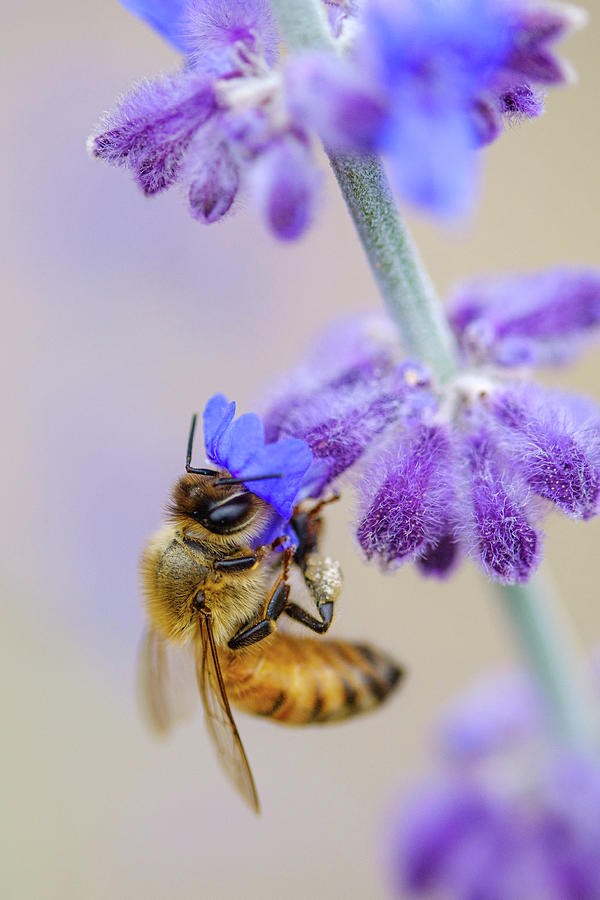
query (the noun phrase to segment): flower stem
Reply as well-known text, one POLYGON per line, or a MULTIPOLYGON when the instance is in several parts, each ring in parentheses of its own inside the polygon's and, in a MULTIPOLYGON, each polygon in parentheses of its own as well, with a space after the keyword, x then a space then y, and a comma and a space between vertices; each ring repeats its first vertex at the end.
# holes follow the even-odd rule
MULTIPOLYGON (((408 353, 428 363, 441 383, 451 379, 458 369, 456 345, 445 315, 395 202, 381 161, 373 156, 356 156, 329 152, 330 161, 389 314, 398 327, 408 353)), ((555 594, 537 578, 525 585, 498 586, 503 605, 513 624, 528 664, 541 686, 547 699, 555 735, 561 739, 585 747, 596 742, 597 734, 593 701, 571 633, 568 619, 555 594)), ((335 42, 328 27, 322 0, 271 0, 287 45, 292 52, 313 49, 335 52, 335 42)))
POLYGON ((398 327, 407 353, 429 364, 441 384, 449 379, 457 372, 457 352, 453 336, 432 284, 421 262, 419 255, 395 202, 381 161, 375 156, 353 156, 329 153, 330 161, 352 217, 390 317, 398 327))
MULTIPOLYGON (((328 151, 330 162, 347 205, 390 317, 396 324, 407 352, 427 363, 442 384, 457 372, 457 350, 453 336, 433 287, 393 197, 386 174, 380 160, 373 155, 357 156, 328 151)), ((309 49, 335 51, 335 44, 326 20, 322 0, 271 0, 289 49, 294 52, 309 49)))
POLYGON ((538 682, 543 686, 552 728, 556 736, 562 740, 581 747, 597 746, 598 726, 594 700, 571 623, 553 585, 547 577, 537 574, 525 585, 497 586, 505 610, 511 620, 523 653, 538 682))

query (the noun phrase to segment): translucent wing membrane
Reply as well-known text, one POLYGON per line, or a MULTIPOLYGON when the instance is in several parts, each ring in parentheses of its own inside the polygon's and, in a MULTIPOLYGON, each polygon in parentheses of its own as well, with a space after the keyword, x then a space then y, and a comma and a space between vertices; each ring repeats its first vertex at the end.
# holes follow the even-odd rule
POLYGON ((159 733, 166 733, 177 723, 188 718, 192 714, 197 702, 197 693, 193 675, 193 658, 190 646, 178 646, 167 642, 153 629, 149 627, 144 636, 140 647, 138 673, 138 696, 143 718, 152 730, 159 733))
POLYGON ((207 727, 223 770, 240 795, 257 814, 260 809, 255 784, 243 746, 227 698, 209 617, 200 617, 200 639, 196 643, 196 668, 199 687, 204 707, 207 727))

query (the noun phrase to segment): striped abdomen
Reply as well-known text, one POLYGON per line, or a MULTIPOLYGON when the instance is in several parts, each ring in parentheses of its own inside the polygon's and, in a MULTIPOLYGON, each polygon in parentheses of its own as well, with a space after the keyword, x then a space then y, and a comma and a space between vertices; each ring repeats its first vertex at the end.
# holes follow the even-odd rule
POLYGON ((227 694, 231 703, 246 712, 265 716, 287 724, 305 724, 337 721, 371 710, 384 701, 397 685, 403 674, 401 668, 385 654, 367 645, 332 640, 304 638, 277 633, 272 639, 259 646, 256 652, 221 651, 219 655, 227 694))

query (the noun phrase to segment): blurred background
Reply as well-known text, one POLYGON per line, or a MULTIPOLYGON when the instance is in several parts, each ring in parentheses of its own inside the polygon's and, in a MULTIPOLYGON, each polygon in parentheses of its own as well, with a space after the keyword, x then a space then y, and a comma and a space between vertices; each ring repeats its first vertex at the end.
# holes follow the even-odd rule
MULTIPOLYGON (((304 241, 288 248, 265 234, 250 208, 208 230, 191 220, 176 195, 145 200, 126 175, 87 158, 84 140, 101 113, 132 80, 176 65, 176 57, 158 37, 116 3, 34 0, 27 8, 5 3, 0 20, 5 41, 4 162, 2 245, 4 427, 0 448, 4 485, 0 678, 4 714, 2 780, 4 816, 0 893, 3 898, 145 898, 359 898, 387 896, 384 856, 386 811, 403 786, 427 766, 430 723, 449 698, 483 673, 517 660, 512 636, 491 591, 468 564, 448 585, 422 581, 408 567, 391 579, 359 561, 349 527, 351 499, 330 509, 327 549, 341 560, 347 582, 335 624, 336 635, 372 640, 404 661, 410 673, 403 691, 374 716, 329 729, 290 730, 239 715, 240 727, 265 809, 256 821, 221 776, 200 717, 160 744, 140 724, 135 698, 136 653, 143 626, 137 567, 143 542, 159 522, 168 490, 182 470, 190 414, 216 391, 226 392, 245 411, 335 316, 379 306, 375 287, 333 181, 329 177, 319 221, 304 241)), ((486 156, 480 208, 472 221, 452 233, 415 220, 414 233, 441 292, 474 273, 534 270, 561 262, 598 265, 600 209, 597 21, 564 47, 580 76, 580 85, 552 94, 542 120, 510 131, 486 156)), ((596 563, 600 521, 582 524, 551 516, 547 523, 547 554, 583 641, 591 649, 600 637, 596 563)), ((600 398, 600 352, 593 352, 558 378, 570 387, 600 398)))

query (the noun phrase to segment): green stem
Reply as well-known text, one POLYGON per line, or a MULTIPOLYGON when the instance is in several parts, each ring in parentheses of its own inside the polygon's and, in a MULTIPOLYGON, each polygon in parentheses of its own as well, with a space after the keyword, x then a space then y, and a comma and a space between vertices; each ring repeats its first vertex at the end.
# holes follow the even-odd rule
MULTIPOLYGON (((374 156, 353 156, 326 151, 389 314, 398 328, 407 352, 428 363, 440 382, 448 381, 457 372, 457 350, 454 339, 433 286, 421 262, 419 255, 393 197, 388 180, 380 160, 374 156)), ((290 50, 294 52, 319 49, 335 52, 335 44, 326 20, 322 0, 271 0, 282 31, 290 50)))
POLYGON ((457 349, 447 321, 432 284, 421 262, 419 255, 395 202, 381 161, 375 156, 352 156, 329 153, 330 161, 352 217, 389 315, 399 329, 403 343, 408 353, 429 364, 439 382, 443 383, 453 377, 457 370, 457 349))
MULTIPOLYGON (((407 352, 429 363, 441 383, 450 380, 458 369, 456 346, 446 318, 395 202, 380 160, 373 156, 353 156, 329 152, 329 158, 389 314, 398 327, 407 352)), ((539 579, 525 585, 498 587, 504 608, 512 621, 528 665, 544 690, 555 734, 561 739, 586 747, 596 743, 597 734, 593 700, 581 664, 581 658, 570 638, 569 621, 553 592, 542 588, 539 579)), ((271 0, 285 39, 292 53, 313 48, 335 52, 335 46, 325 16, 322 0, 271 0)))
POLYGON ((554 733, 565 741, 579 746, 588 747, 596 745, 598 733, 596 706, 569 618, 552 584, 540 575, 536 575, 525 585, 497 586, 503 607, 508 614, 525 657, 537 680, 543 687, 554 733))

